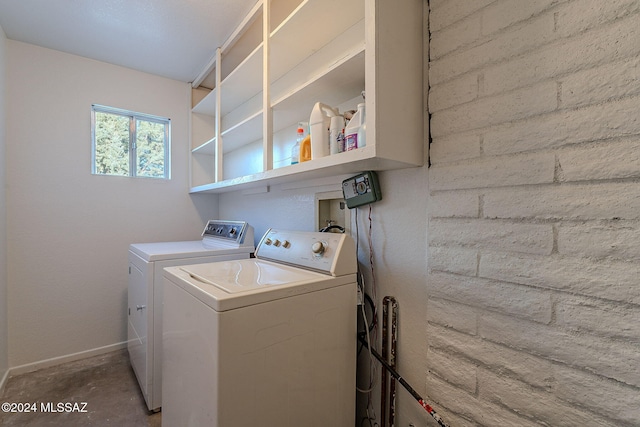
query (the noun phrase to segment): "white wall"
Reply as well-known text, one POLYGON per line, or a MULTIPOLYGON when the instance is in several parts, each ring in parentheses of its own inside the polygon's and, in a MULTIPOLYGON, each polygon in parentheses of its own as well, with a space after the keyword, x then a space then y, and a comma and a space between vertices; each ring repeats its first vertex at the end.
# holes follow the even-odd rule
POLYGON ((429 101, 432 131, 429 213, 429 249, 427 357, 422 363, 429 393, 452 425, 585 426, 638 426, 640 421, 640 267, 640 141, 640 66, 640 4, 636 1, 603 2, 590 0, 513 2, 504 0, 464 2, 430 1, 431 52, 429 101))
POLYGON ((9 365, 14 367, 121 343, 126 340, 127 262, 128 245, 134 242, 182 240, 196 240, 206 219, 217 216, 216 198, 189 197, 188 192, 188 122, 189 88, 187 84, 23 43, 8 40, 7 61, 8 101, 12 107, 7 112, 7 185, 9 312, 9 365), (92 102, 172 118, 172 177, 171 181, 100 176, 90 174, 90 114, 92 102))
POLYGON ((6 252, 7 239, 6 238, 6 192, 5 188, 6 184, 5 136, 6 94, 5 88, 6 52, 6 41, 5 34, 0 26, 0 394, 2 390, 5 382, 5 377, 8 371, 8 336, 7 301, 7 275, 6 252))
POLYGON ((270 227, 283 229, 311 231, 315 229, 314 216, 315 194, 333 191, 341 191, 341 181, 349 176, 345 175, 333 178, 318 180, 311 180, 276 186, 266 187, 245 191, 224 193, 219 195, 219 211, 221 219, 246 220, 254 227, 256 244, 270 227))

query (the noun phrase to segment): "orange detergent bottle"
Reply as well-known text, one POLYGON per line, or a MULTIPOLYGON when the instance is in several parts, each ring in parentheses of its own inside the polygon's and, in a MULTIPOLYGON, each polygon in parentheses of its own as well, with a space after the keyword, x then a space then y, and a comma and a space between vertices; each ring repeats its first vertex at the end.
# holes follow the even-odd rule
POLYGON ((311 146, 311 136, 307 135, 302 141, 300 144, 300 150, 299 163, 311 160, 312 155, 311 146))

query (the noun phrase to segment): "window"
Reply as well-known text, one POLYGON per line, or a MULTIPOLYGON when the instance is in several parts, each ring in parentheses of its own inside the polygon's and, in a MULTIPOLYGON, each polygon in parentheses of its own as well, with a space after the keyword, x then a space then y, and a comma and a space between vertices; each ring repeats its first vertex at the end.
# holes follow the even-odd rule
POLYGON ((98 105, 92 105, 92 174, 170 179, 170 119, 114 108, 98 105))

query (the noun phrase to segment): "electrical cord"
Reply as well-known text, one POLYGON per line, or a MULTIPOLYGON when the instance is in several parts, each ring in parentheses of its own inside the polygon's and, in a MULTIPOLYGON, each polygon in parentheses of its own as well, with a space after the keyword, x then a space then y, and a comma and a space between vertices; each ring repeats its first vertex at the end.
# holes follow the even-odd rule
MULTIPOLYGON (((365 324, 363 335, 367 336, 367 342, 371 343, 371 335, 376 340, 378 319, 376 303, 376 284, 374 271, 372 237, 372 208, 369 204, 369 224, 367 238, 369 249, 369 266, 372 280, 371 287, 371 296, 365 290, 365 282, 360 263, 358 263, 358 286, 364 296, 365 301, 361 306, 361 310, 364 326, 365 324), (365 304, 369 304, 371 308, 371 319, 369 322, 366 311, 365 304)), ((372 350, 372 346, 367 346, 369 353, 369 383, 368 388, 364 389, 356 387, 357 391, 367 395, 367 400, 366 415, 362 420, 361 425, 367 420, 370 427, 378 427, 373 401, 372 392, 375 388, 378 376, 377 369, 372 350)), ((356 253, 360 255, 360 243, 359 210, 357 207, 355 211, 356 239, 356 253)), ((357 352, 360 354, 361 349, 357 352)))
MULTIPOLYGON (((368 389, 362 389, 356 386, 357 391, 361 392, 362 393, 369 393, 373 391, 375 386, 375 381, 370 381, 368 389)), ((374 364, 373 354, 370 346, 367 346, 369 351, 370 367, 375 365, 374 364)), ((365 327, 365 334, 367 338, 367 342, 371 342, 370 340, 370 336, 369 329, 365 327)), ((364 309, 364 305, 361 305, 361 311, 366 324, 366 318, 367 320, 366 314, 364 309)))

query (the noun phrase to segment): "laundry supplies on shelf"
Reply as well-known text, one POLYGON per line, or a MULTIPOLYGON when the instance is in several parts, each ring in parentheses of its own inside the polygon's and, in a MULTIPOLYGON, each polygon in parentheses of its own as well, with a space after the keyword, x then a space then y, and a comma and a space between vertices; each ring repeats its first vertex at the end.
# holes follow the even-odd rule
POLYGON ((365 107, 365 103, 358 104, 358 109, 349 122, 345 129, 345 151, 350 151, 355 149, 364 147, 366 143, 365 107))
POLYGON ((320 102, 317 102, 314 106, 311 113, 309 122, 310 127, 312 159, 315 159, 326 156, 330 154, 329 141, 329 133, 331 118, 338 115, 338 111, 334 108, 320 102))

